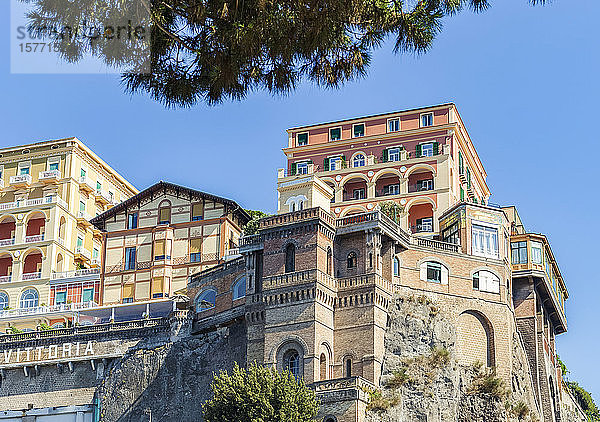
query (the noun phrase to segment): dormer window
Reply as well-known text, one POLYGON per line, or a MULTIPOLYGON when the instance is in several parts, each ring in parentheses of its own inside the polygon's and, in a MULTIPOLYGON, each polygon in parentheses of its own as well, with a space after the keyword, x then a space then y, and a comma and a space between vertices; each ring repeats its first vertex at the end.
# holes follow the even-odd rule
POLYGON ((297 136, 297 146, 303 146, 308 145, 308 136, 309 136, 308 132, 303 132, 305 133, 298 133, 297 136))
POLYGON ((399 118, 394 118, 392 119, 388 119, 387 123, 388 123, 387 129, 388 133, 392 132, 396 132, 400 130, 400 122, 399 118))
POLYGON ((426 127, 433 126, 433 113, 423 113, 425 114, 421 114, 421 127, 426 127))
POLYGON ((336 127, 338 128, 331 128, 329 131, 329 140, 332 141, 336 141, 341 139, 342 131, 340 127, 336 127))
POLYGON ((365 124, 363 123, 359 123, 361 124, 354 124, 353 127, 353 138, 364 137, 365 135, 365 124))

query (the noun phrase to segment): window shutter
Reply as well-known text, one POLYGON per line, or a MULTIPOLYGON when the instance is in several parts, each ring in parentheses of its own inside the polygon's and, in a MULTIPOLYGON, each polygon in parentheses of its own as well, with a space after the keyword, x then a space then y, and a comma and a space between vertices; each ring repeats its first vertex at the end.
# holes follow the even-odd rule
POLYGON ((422 157, 421 156, 421 145, 419 144, 416 145, 416 151, 415 149, 416 154, 416 158, 422 157))
POLYGON ((194 239, 190 239, 190 254, 200 253, 201 249, 201 238, 192 238, 194 239))
POLYGON ((462 174, 464 170, 464 166, 463 157, 461 151, 458 152, 459 162, 459 173, 462 174))
POLYGON ((329 158, 325 158, 324 161, 324 171, 329 171, 329 158))
POLYGON ((197 204, 193 204, 192 209, 192 216, 194 217, 198 217, 203 215, 203 204, 199 203, 195 203, 197 204))
POLYGON ((127 284, 123 286, 123 298, 133 298, 134 296, 134 284, 127 284))
POLYGON ((152 279, 151 288, 151 293, 152 295, 163 292, 163 278, 161 277, 157 277, 152 279))
POLYGON ((383 162, 387 162, 388 160, 388 149, 384 149, 383 152, 382 160, 383 162))
POLYGON ((469 168, 466 169, 467 177, 467 185, 469 189, 471 186, 471 176, 469 168))
POLYGON ((159 217, 159 221, 163 222, 166 221, 170 221, 170 208, 161 208, 159 213, 160 213, 159 217))
POLYGON ((159 240, 155 242, 155 251, 154 255, 156 256, 165 255, 165 241, 163 240, 159 240))
POLYGON ((464 201, 464 196, 465 198, 464 191, 464 190, 461 186, 460 191, 460 200, 463 201, 464 201))
POLYGON ((291 166, 291 175, 295 175, 297 170, 297 165, 296 163, 292 163, 291 166))
POLYGON ((427 281, 427 263, 422 263, 420 267, 420 280, 425 281, 427 281))
POLYGON ((438 142, 434 142, 433 145, 433 153, 434 155, 438 155, 439 149, 439 144, 438 142))
POLYGON ((448 281, 449 275, 448 269, 443 265, 441 265, 441 284, 446 285, 448 285, 448 281))

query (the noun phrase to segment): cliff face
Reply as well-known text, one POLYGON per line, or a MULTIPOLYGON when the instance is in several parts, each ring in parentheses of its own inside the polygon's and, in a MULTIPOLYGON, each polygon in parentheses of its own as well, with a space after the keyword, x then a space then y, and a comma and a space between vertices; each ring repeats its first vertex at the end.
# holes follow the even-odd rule
POLYGON ((493 372, 479 365, 459 366, 455 357, 457 338, 456 328, 436 303, 425 296, 415 297, 398 297, 391 310, 389 327, 386 336, 384 365, 380 391, 371 392, 371 401, 366 422, 428 422, 435 421, 480 422, 539 420, 531 389, 531 385, 526 358, 518 337, 514 337, 512 378, 510 383, 500 380, 493 372))
POLYGON ((149 420, 188 421, 198 421, 202 412, 202 403, 210 397, 210 385, 215 371, 231 369, 236 361, 244 366, 246 350, 246 332, 244 323, 237 323, 211 332, 197 335, 188 335, 187 326, 182 329, 181 337, 175 338, 160 344, 145 342, 140 343, 137 348, 128 352, 123 358, 116 360, 108 367, 106 375, 98 391, 101 404, 101 420, 107 422, 115 421, 126 422, 145 422, 149 420))

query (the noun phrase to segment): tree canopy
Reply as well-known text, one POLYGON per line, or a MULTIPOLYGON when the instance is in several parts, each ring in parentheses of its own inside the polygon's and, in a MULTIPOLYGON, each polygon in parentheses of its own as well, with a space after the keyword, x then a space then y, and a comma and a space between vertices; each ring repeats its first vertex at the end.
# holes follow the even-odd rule
POLYGON ((240 368, 237 363, 231 372, 222 371, 216 375, 211 385, 213 397, 203 405, 204 421, 209 422, 236 421, 241 422, 277 422, 281 421, 296 422, 314 422, 319 407, 314 392, 310 389, 300 380, 296 380, 289 371, 280 372, 254 364, 247 369, 240 368))
POLYGON ((251 220, 244 226, 244 235, 250 235, 258 233, 259 227, 259 220, 270 215, 261 211, 257 210, 244 210, 251 216, 251 220))
MULTIPOLYGON (((467 8, 479 13, 490 6, 490 0, 21 0, 32 4, 32 11, 28 14, 31 29, 39 32, 52 26, 102 25, 107 21, 128 19, 132 16, 144 21, 143 26, 149 28, 149 49, 127 54, 110 43, 105 36, 81 38, 65 37, 61 31, 60 53, 64 59, 73 62, 81 59, 86 52, 98 57, 109 65, 127 69, 121 78, 127 92, 145 92, 167 106, 187 107, 203 101, 212 104, 231 99, 240 101, 251 91, 263 90, 273 94, 286 94, 293 90, 301 80, 307 80, 323 87, 339 87, 349 80, 366 76, 373 51, 390 38, 395 41, 394 51, 398 53, 423 53, 427 51, 442 28, 443 19, 467 8)), ((546 0, 523 0, 535 5, 546 0)), ((114 35, 114 29, 103 34, 114 35)))

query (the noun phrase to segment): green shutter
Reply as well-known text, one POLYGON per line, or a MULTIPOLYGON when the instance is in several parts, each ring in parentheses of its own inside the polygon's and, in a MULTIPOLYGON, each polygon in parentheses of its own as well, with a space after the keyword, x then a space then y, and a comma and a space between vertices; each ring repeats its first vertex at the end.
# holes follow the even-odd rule
POLYGON ((388 149, 384 149, 383 152, 382 160, 383 162, 387 162, 388 160, 388 149))
POLYGON ((465 193, 464 194, 464 190, 461 186, 460 191, 460 200, 463 201, 464 201, 465 193))
POLYGON ((439 144, 438 142, 434 142, 433 145, 433 153, 434 155, 438 155, 439 149, 439 144))
POLYGON ((464 172, 464 166, 463 157, 461 151, 458 152, 459 162, 459 174, 463 174, 464 172))
POLYGON ((291 166, 291 175, 295 175, 296 173, 297 168, 297 164, 296 163, 292 163, 291 166))
POLYGON ((325 158, 324 161, 324 171, 329 171, 329 158, 325 158))
POLYGON ((469 168, 466 169, 467 177, 467 187, 470 188, 471 188, 471 176, 469 168))
POLYGON ((422 157, 421 156, 421 146, 422 145, 418 144, 416 146, 416 158, 422 157))

